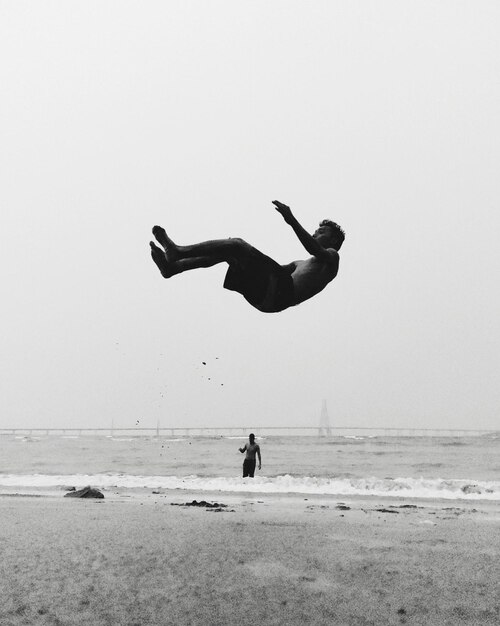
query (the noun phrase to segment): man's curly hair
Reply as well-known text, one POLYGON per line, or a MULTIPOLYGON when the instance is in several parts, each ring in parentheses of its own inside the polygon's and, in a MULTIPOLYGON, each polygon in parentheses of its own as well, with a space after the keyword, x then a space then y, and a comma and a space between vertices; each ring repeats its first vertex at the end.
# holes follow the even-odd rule
POLYGON ((332 241, 334 244, 334 248, 338 251, 342 245, 345 238, 345 233, 341 226, 334 222, 327 219, 325 219, 320 222, 319 227, 324 226, 329 227, 332 234, 332 241))

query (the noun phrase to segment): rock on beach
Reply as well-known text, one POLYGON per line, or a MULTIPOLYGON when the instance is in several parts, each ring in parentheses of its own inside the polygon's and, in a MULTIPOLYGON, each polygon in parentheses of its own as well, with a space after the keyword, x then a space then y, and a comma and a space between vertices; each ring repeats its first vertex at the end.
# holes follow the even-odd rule
POLYGON ((70 491, 64 495, 64 497, 83 498, 90 498, 103 499, 104 497, 103 493, 97 489, 93 488, 89 486, 87 486, 79 490, 74 491, 70 491))

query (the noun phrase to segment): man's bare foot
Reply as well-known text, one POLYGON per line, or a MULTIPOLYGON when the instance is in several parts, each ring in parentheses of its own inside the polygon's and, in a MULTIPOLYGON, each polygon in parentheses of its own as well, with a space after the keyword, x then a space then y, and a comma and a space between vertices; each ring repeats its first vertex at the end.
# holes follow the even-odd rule
POLYGON ((164 249, 167 257, 168 262, 172 262, 176 261, 179 257, 179 251, 177 246, 168 236, 165 230, 161 227, 157 225, 153 227, 152 232, 156 239, 164 249))
POLYGON ((161 273, 164 278, 169 278, 174 275, 172 268, 167 260, 165 253, 162 249, 158 247, 155 243, 151 241, 150 243, 151 251, 151 255, 155 263, 159 269, 161 273))

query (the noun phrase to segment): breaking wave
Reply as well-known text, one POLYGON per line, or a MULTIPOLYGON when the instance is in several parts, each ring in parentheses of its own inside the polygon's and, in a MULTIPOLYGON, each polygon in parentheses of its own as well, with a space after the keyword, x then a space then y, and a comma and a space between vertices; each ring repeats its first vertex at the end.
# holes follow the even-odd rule
POLYGON ((0 491, 7 489, 59 489, 64 486, 74 486, 78 488, 89 485, 99 488, 188 490, 199 491, 245 493, 342 495, 353 496, 392 496, 397 497, 430 499, 434 498, 500 501, 500 481, 477 481, 465 479, 387 478, 368 477, 364 478, 326 478, 284 475, 273 477, 257 477, 253 479, 244 479, 239 477, 161 476, 145 476, 125 474, 84 474, 62 475, 36 474, 23 475, 19 474, 0 474, 0 491))

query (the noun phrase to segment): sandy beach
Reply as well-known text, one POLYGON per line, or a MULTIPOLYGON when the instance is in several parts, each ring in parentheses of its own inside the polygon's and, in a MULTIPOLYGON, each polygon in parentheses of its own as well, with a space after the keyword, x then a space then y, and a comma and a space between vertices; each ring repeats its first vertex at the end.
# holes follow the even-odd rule
POLYGON ((154 494, 107 493, 104 500, 79 500, 60 497, 0 496, 1 592, 0 625, 13 626, 24 624, 92 625, 226 625, 241 624, 279 625, 324 624, 355 625, 416 624, 429 625, 496 624, 500 623, 500 600, 498 595, 500 518, 494 506, 468 502, 435 501, 423 503, 398 500, 283 497, 246 498, 239 495, 167 492, 154 494), (227 505, 219 509, 181 505, 195 499, 227 505))

